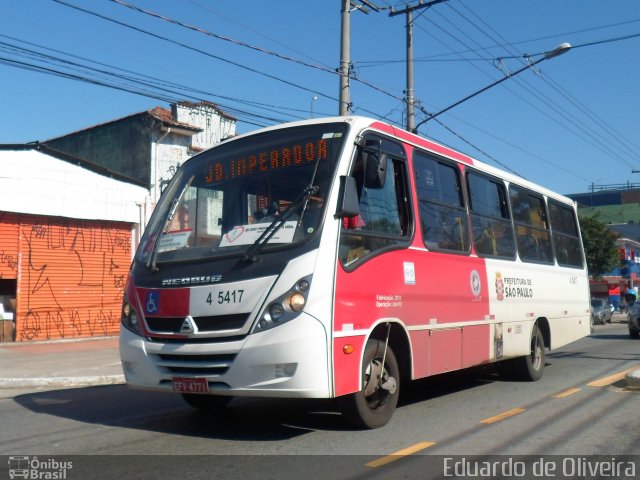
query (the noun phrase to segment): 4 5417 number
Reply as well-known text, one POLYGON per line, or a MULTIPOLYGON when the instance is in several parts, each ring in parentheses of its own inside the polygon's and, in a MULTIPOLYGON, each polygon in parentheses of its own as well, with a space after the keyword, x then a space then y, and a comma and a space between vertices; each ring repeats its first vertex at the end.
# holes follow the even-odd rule
POLYGON ((210 305, 215 303, 220 305, 225 304, 232 304, 241 303, 244 292, 245 291, 241 289, 236 290, 218 291, 217 293, 217 297, 214 297, 213 291, 209 293, 205 301, 210 305))

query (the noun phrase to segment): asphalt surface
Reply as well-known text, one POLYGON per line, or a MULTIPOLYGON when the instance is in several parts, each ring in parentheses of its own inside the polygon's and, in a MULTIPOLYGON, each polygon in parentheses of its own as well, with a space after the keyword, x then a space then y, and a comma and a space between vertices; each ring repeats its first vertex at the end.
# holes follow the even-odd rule
MULTIPOLYGON (((0 389, 65 388, 100 385, 120 384, 125 383, 120 361, 117 337, 32 342, 0 343, 0 389)), ((627 387, 640 388, 640 368, 626 374, 627 387)), ((613 323, 626 323, 626 318, 621 314, 615 313, 613 319, 613 323)))

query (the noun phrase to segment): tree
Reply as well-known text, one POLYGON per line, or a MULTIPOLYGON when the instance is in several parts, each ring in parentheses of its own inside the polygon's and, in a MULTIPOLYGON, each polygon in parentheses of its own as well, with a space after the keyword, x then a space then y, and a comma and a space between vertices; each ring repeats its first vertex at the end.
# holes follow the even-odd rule
POLYGON ((620 266, 620 258, 616 244, 617 234, 607 229, 606 224, 600 221, 595 217, 580 217, 580 224, 585 253, 588 268, 591 276, 596 278, 620 266))

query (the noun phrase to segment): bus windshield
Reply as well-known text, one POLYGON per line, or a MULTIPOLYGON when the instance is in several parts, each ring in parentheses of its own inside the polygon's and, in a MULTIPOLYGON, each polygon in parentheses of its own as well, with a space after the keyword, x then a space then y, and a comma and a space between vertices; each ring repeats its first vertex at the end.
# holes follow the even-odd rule
POLYGON ((182 166, 167 188, 146 230, 138 251, 138 260, 154 267, 163 262, 187 261, 226 255, 241 255, 247 252, 289 246, 308 239, 316 234, 320 226, 324 204, 346 133, 346 124, 334 123, 297 127, 267 132, 224 143, 191 159, 182 166), (254 244, 264 242, 258 250, 254 244))

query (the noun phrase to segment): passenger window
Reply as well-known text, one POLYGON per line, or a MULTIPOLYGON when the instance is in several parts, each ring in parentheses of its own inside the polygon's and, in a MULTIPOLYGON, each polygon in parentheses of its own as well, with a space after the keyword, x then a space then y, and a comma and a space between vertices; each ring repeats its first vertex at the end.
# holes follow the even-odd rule
POLYGON ((414 170, 419 207, 421 225, 424 241, 427 248, 431 250, 437 250, 454 251, 468 253, 470 248, 468 222, 462 189, 459 170, 454 166, 439 162, 435 159, 416 152, 414 159, 414 170))
POLYGON ((511 259, 515 258, 515 247, 512 223, 509 216, 505 188, 501 182, 470 172, 467 177, 470 201, 471 221, 473 240, 476 253, 480 256, 486 256, 511 259))
POLYGON ((522 188, 512 185, 510 189, 510 199, 516 231, 516 238, 519 256, 524 262, 543 263, 553 263, 553 254, 544 199, 540 196, 532 193, 522 188))
POLYGON ((563 266, 583 268, 583 261, 582 244, 580 240, 578 227, 574 211, 572 208, 554 201, 550 199, 549 204, 550 219, 553 239, 558 264, 563 266))
POLYGON ((398 144, 370 137, 367 141, 367 146, 358 151, 351 174, 355 178, 359 197, 359 205, 360 213, 357 217, 344 218, 339 253, 341 262, 347 266, 377 251, 407 242, 410 234, 410 214, 408 194, 408 184, 406 174, 406 162, 396 157, 405 154, 398 144), (366 155, 374 149, 380 149, 381 154, 387 156, 385 180, 381 188, 367 188, 364 178, 366 155))

